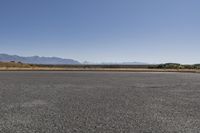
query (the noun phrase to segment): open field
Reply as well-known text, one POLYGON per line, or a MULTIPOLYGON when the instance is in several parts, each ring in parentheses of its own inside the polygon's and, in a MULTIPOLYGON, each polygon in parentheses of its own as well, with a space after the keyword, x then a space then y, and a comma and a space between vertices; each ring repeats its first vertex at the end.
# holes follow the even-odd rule
POLYGON ((159 73, 113 72, 79 72, 45 71, 25 72, 27 71, 13 72, 5 72, 0 72, 0 133, 60 133, 81 132, 86 133, 95 132, 111 132, 116 133, 120 132, 129 133, 150 133, 175 132, 196 133, 200 131, 200 74, 192 73, 159 73))
POLYGON ((86 65, 82 64, 74 65, 51 65, 31 64, 26 64, 19 62, 0 62, 0 71, 105 71, 124 72, 185 72, 196 73, 200 73, 200 66, 199 64, 193 65, 184 65, 171 63, 156 65, 127 65, 113 64, 107 65, 109 64, 102 65, 104 64, 94 65, 86 65))

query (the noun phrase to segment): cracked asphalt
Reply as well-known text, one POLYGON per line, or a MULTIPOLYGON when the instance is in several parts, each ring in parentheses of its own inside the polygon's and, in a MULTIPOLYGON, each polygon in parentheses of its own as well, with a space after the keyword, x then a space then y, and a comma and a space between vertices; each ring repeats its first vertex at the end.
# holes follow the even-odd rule
POLYGON ((113 72, 45 72, 41 71, 35 72, 0 72, 0 133, 169 133, 196 133, 200 132, 200 74, 184 73, 147 73, 113 72))

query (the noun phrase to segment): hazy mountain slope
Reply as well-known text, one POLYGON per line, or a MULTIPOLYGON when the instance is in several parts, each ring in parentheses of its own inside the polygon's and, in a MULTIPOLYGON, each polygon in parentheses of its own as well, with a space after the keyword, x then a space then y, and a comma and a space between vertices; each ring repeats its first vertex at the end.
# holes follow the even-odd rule
POLYGON ((55 57, 41 57, 37 56, 25 57, 15 55, 1 54, 0 55, 0 61, 4 62, 8 62, 12 61, 25 63, 32 64, 81 64, 77 61, 72 59, 66 59, 55 57))

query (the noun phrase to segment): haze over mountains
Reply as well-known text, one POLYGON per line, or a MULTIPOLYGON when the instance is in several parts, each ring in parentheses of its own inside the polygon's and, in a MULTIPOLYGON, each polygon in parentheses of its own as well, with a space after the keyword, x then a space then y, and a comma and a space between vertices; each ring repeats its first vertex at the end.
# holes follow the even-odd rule
POLYGON ((80 62, 72 59, 66 59, 55 57, 40 57, 38 56, 24 57, 16 55, 0 54, 0 61, 4 62, 8 62, 12 61, 25 63, 30 64, 56 64, 60 65, 65 64, 80 64, 80 62))
POLYGON ((57 65, 78 64, 83 64, 87 65, 91 64, 108 65, 120 64, 127 65, 145 65, 148 63, 138 62, 109 62, 95 63, 86 61, 82 63, 79 62, 79 61, 72 59, 67 59, 56 57, 45 57, 35 56, 25 57, 16 55, 0 54, 0 62, 10 62, 12 61, 25 63, 30 64, 48 64, 57 65))

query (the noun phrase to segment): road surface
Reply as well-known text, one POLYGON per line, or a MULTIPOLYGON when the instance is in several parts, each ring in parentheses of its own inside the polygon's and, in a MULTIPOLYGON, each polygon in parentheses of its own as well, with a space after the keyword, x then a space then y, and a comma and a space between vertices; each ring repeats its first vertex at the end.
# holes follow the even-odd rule
POLYGON ((173 132, 198 133, 200 130, 200 74, 182 73, 140 73, 106 72, 41 72, 0 72, 0 133, 86 133, 167 133, 173 132))

